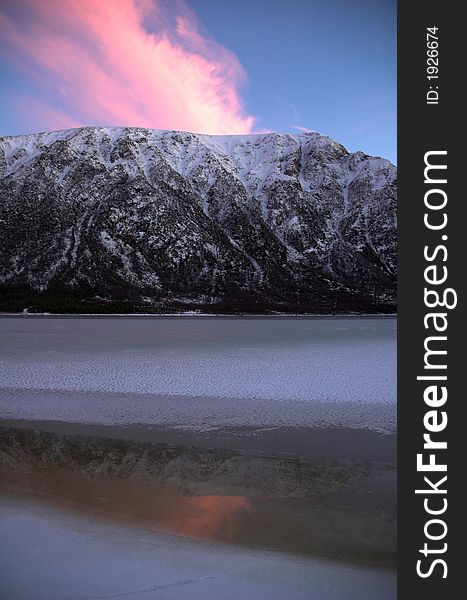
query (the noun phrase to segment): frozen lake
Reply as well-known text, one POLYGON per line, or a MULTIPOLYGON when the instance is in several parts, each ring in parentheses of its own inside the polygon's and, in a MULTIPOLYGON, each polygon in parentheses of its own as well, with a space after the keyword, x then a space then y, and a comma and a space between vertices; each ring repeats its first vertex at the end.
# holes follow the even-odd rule
POLYGON ((2 542, 0 553, 0 596, 12 600, 71 600, 124 598, 128 600, 164 599, 169 600, 208 600, 244 598, 248 600, 297 600, 305 598, 313 600, 393 600, 396 595, 396 579, 394 571, 359 567, 279 553, 197 541, 175 536, 117 524, 99 522, 0 496, 0 531, 2 542))
POLYGON ((396 318, 228 318, 36 317, 0 318, 0 418, 35 419, 110 424, 146 424, 200 430, 225 427, 328 426, 363 427, 392 433, 396 427, 396 318))

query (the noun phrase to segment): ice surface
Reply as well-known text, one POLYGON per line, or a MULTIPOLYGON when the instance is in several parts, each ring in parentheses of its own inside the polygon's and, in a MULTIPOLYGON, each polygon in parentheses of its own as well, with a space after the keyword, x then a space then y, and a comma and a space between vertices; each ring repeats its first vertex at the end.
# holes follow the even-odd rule
POLYGON ((299 600, 391 600, 397 598, 394 572, 361 568, 265 551, 248 550, 238 547, 194 541, 184 538, 75 517, 65 513, 0 498, 0 597, 10 600, 89 600, 123 598, 130 600, 239 600, 299 600))
POLYGON ((396 323, 394 319, 361 318, 321 319, 193 319, 58 318, 26 319, 0 319, 0 333, 9 341, 0 348, 0 416, 11 418, 47 419, 107 423, 144 423, 203 429, 214 427, 248 425, 337 425, 363 427, 394 432, 396 375, 395 352, 396 323))

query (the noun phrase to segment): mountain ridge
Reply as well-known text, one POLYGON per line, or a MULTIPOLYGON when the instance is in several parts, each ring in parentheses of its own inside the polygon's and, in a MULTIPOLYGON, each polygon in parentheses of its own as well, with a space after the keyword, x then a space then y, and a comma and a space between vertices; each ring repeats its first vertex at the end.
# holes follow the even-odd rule
POLYGON ((217 136, 136 128, 90 127, 0 138, 0 248, 0 280, 3 290, 2 310, 20 310, 28 306, 67 312, 92 312, 91 307, 107 312, 177 310, 190 308, 213 311, 356 312, 394 312, 396 304, 396 169, 389 161, 360 152, 349 153, 342 145, 317 133, 217 136))

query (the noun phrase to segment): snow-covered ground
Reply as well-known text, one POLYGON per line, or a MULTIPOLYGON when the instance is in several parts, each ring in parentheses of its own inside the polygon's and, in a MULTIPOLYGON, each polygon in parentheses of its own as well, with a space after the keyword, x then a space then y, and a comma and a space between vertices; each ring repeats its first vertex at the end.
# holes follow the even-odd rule
POLYGON ((298 600, 394 600, 396 596, 396 578, 392 571, 376 570, 277 553, 203 542, 126 526, 99 522, 28 503, 0 497, 0 598, 7 600, 94 600, 102 599, 155 600, 298 600))
POLYGON ((203 430, 228 426, 347 426, 394 432, 396 427, 396 319, 207 319, 162 319, 32 318, 0 319, 0 335, 6 339, 0 346, 0 418, 56 420, 110 424, 141 423, 203 430))

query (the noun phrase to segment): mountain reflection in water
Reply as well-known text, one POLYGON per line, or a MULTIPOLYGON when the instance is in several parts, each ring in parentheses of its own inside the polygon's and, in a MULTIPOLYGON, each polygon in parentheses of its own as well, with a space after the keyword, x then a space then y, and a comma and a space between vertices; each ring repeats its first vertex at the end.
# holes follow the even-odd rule
POLYGON ((161 530, 198 539, 217 540, 232 542, 236 541, 241 517, 252 510, 252 501, 248 497, 220 495, 188 496, 181 495, 171 486, 152 486, 146 482, 133 479, 92 479, 67 473, 35 472, 2 474, 1 491, 23 495, 33 495, 39 500, 49 505, 88 513, 102 519, 116 520, 140 525, 153 530, 161 530))

